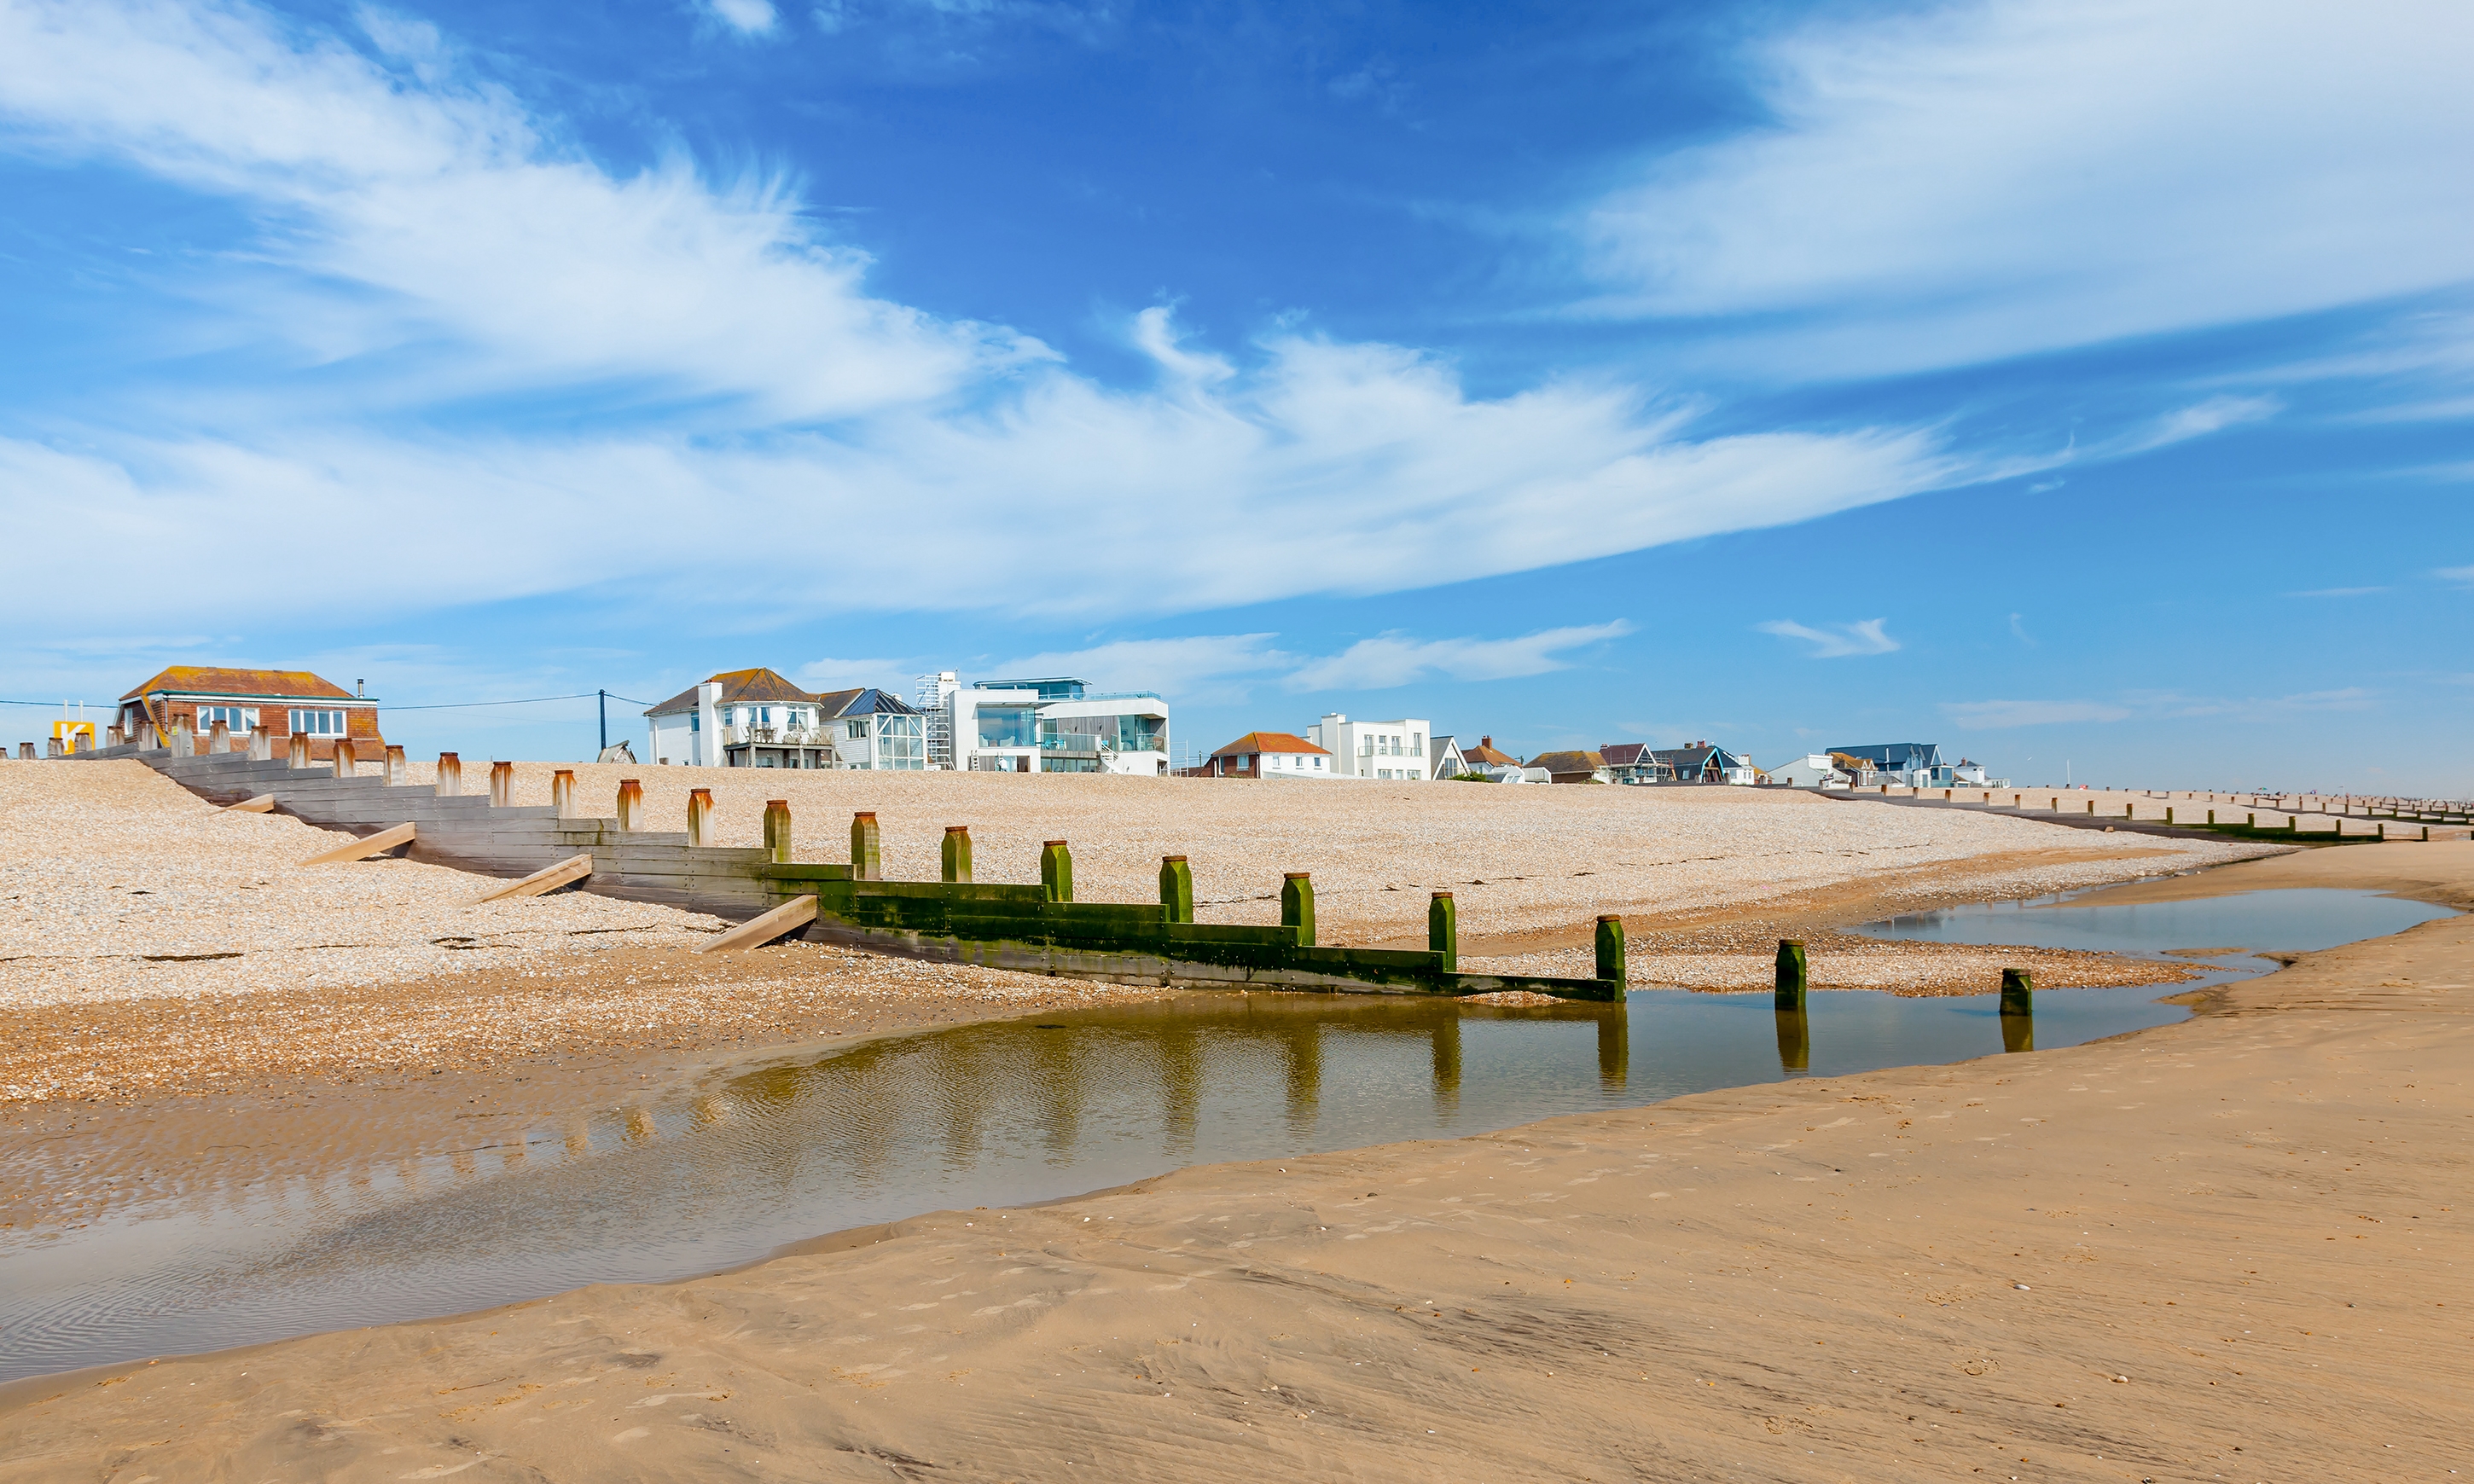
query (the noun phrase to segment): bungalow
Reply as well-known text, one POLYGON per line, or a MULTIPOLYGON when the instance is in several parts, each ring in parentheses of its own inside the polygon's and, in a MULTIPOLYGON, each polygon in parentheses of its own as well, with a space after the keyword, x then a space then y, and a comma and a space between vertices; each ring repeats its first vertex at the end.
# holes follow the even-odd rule
POLYGON ((1863 766, 1856 779, 1859 784, 1887 783, 1914 786, 1928 786, 1948 781, 1949 772, 1940 755, 1937 744, 1898 743, 1831 747, 1831 754, 1856 760, 1863 766))
POLYGON ((1604 744, 1599 751, 1613 781, 1628 784, 1648 784, 1671 780, 1671 776, 1659 762, 1646 744, 1604 744))
POLYGON ((808 693, 772 670, 760 667, 717 674, 646 711, 653 758, 658 764, 751 768, 921 771, 925 765, 925 723, 917 709, 877 688, 861 687, 821 694, 808 693))
POLYGON ((1598 752, 1575 751, 1559 751, 1540 754, 1531 759, 1524 770, 1532 776, 1539 770, 1543 770, 1551 783, 1587 783, 1611 781, 1606 760, 1598 752))
POLYGON ((1836 764, 1830 754, 1809 754, 1767 770, 1769 781, 1786 786, 1807 788, 1844 787, 1853 781, 1851 775, 1836 764))
POLYGON ((133 688, 120 699, 117 724, 124 738, 148 741, 147 729, 165 740, 177 730, 186 729, 203 744, 218 721, 226 727, 237 749, 254 733, 266 733, 274 756, 287 755, 291 735, 307 734, 313 760, 330 761, 335 739, 350 738, 358 756, 374 760, 384 754, 376 701, 307 672, 174 665, 133 688))
POLYGON ((1332 763, 1333 754, 1325 749, 1298 735, 1282 732, 1252 731, 1213 752, 1199 776, 1269 779, 1290 778, 1304 779, 1340 778, 1332 763))
POLYGON ((1713 746, 1703 739, 1684 748, 1653 751, 1650 755, 1674 782, 1751 784, 1758 780, 1758 771, 1747 758, 1713 746))

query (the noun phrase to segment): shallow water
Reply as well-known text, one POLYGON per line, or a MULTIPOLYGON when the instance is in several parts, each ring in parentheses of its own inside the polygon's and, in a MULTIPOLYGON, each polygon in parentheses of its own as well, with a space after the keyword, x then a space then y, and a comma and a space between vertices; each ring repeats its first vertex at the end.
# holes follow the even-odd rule
POLYGON ((1893 919, 1857 929, 1866 936, 1968 944, 2024 945, 2145 955, 2224 946, 2257 952, 2312 951, 2404 930, 2421 922, 2454 915, 2449 909, 2366 891, 2291 889, 2182 900, 2103 905, 2074 905, 2074 896, 1971 905, 1893 919))
MULTIPOLYGON (((718 1075, 668 1102, 595 1112, 582 1126, 505 1150, 340 1169, 320 1179, 206 1189, 70 1232, 0 1242, 0 1378, 472 1309, 598 1281, 671 1280, 758 1258, 802 1237, 940 1209, 1022 1204, 1109 1186, 1192 1163, 1265 1158, 1501 1129, 1558 1114, 1644 1104, 1696 1090, 1997 1054, 2027 1027, 1987 996, 1908 999, 1859 991, 1814 993, 1801 1020, 1775 1016, 1769 996, 1640 990, 1619 1007, 1492 1008, 1392 996, 1219 993, 923 1033, 718 1075)), ((2135 987, 2038 994, 2031 1035, 2046 1049, 2185 1017, 2135 987)), ((2140 918, 2139 947, 2231 945, 2224 917, 2197 913, 2171 931, 2140 918)), ((1920 937, 1971 930, 1961 919, 1882 932, 1920 937)), ((2273 966, 2256 959, 2208 970, 2219 980, 2273 966)), ((2375 907, 2353 937, 2394 930, 2375 907)), ((2245 946, 2306 946, 2288 933, 2245 946)), ((1994 931, 2027 914, 1984 913, 1994 931)))

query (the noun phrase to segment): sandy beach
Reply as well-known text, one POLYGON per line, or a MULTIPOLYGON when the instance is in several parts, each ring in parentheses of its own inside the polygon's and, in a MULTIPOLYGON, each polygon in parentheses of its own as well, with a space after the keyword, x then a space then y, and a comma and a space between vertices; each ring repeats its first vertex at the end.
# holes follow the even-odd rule
MULTIPOLYGON (((677 1284, 595 1288, 449 1321, 362 1330, 11 1388, 0 1423, 0 1479, 272 1477, 1187 1478, 1246 1471, 1281 1478, 2445 1479, 2474 1417, 2466 1344, 2474 1286, 2464 1205, 2474 918, 2306 956, 2286 971, 2213 993, 2189 1022, 2064 1050, 1719 1092, 1441 1143, 1408 1143, 1261 1165, 1208 1166, 1041 1209, 930 1213, 734 1273, 677 1284)), ((2202 879, 2220 891, 2389 878, 2449 900, 2474 893, 2474 845, 2361 847, 2235 866, 2202 879)))

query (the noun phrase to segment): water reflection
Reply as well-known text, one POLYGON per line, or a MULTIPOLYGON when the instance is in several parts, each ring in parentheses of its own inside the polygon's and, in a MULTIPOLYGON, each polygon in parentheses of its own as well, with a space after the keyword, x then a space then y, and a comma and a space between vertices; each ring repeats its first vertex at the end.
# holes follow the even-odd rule
MULTIPOLYGON (((1488 1007, 1403 997, 1217 993, 908 1036, 721 1074, 677 1096, 576 1116, 491 1161, 403 1161, 391 1180, 330 1179, 309 1202, 279 1189, 228 1190, 30 1243, 0 1237, 11 1281, 0 1295, 0 1377, 463 1310, 598 1281, 661 1281, 757 1258, 785 1242, 943 1208, 1023 1204, 1127 1183, 1188 1163, 1276 1158, 1403 1139, 1459 1136, 1724 1087, 1987 1055, 2009 1043, 1995 995, 1917 1000, 1855 991, 1813 995, 1807 1013, 1776 1013, 1769 996, 1639 990, 1619 1006, 1488 1007)), ((2040 1032, 2049 1047, 2182 1017, 2134 988, 2048 994, 2040 1032)))

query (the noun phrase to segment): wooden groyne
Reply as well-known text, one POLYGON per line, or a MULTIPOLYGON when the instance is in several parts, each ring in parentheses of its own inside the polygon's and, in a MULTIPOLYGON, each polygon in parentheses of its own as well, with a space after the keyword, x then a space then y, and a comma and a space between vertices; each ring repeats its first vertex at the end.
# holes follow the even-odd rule
POLYGON ((366 837, 410 828, 396 850, 407 858, 504 878, 568 876, 578 891, 703 912, 755 929, 730 936, 751 942, 796 936, 895 956, 1108 981, 1204 987, 1383 992, 1455 996, 1521 990, 1580 1001, 1619 1001, 1625 988, 1621 922, 1598 921, 1596 978, 1459 972, 1456 917, 1446 899, 1431 912, 1427 950, 1332 947, 1316 944, 1310 874, 1291 873, 1282 883, 1282 925, 1266 928, 1193 922, 1191 874, 1184 857, 1164 857, 1158 903, 1084 902, 1074 899, 1070 846, 1055 840, 1043 849, 1039 885, 974 883, 967 832, 948 835, 943 881, 882 881, 875 815, 855 816, 850 862, 812 863, 792 860, 788 804, 768 804, 764 848, 705 846, 694 797, 686 832, 637 829, 640 796, 620 786, 617 819, 579 815, 570 775, 553 781, 553 806, 512 806, 510 764, 495 766, 488 795, 462 794, 460 769, 444 758, 436 786, 402 784, 395 756, 381 778, 229 752, 182 754, 172 749, 115 748, 77 756, 139 760, 208 802, 290 814, 312 826, 366 837))

